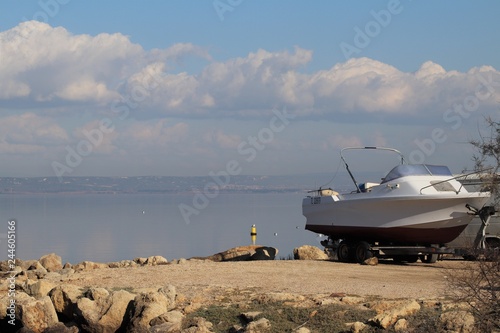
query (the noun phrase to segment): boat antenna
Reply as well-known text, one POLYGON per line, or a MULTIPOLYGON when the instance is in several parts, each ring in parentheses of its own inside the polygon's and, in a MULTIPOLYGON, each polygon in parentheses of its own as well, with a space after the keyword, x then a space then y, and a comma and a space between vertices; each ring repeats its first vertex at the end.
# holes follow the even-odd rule
POLYGON ((325 187, 332 183, 336 177, 340 168, 342 161, 343 160, 339 160, 339 162, 335 172, 332 178, 326 183, 320 187, 320 189, 325 187))
POLYGON ((361 191, 358 184, 355 179, 351 171, 350 170, 348 165, 346 161, 342 155, 341 153, 341 158, 345 165, 346 169, 350 176, 356 187, 356 189, 357 193, 361 193, 361 191))

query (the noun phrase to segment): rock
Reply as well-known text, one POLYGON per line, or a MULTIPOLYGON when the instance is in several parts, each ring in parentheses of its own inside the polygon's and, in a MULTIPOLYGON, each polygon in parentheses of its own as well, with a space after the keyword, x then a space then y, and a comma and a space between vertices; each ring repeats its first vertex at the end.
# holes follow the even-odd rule
POLYGON ((38 269, 25 271, 27 278, 33 280, 42 279, 46 277, 48 271, 45 268, 41 267, 44 269, 38 269))
POLYGON ((394 326, 394 330, 397 332, 407 332, 408 330, 408 322, 406 319, 402 318, 397 321, 394 326))
POLYGON ((126 313, 135 295, 123 290, 115 292, 111 295, 105 288, 91 288, 86 294, 87 297, 79 298, 76 305, 76 313, 83 329, 87 332, 114 332, 121 328, 126 313))
POLYGON ((36 333, 43 332, 48 328, 55 325, 58 321, 58 318, 55 310, 50 298, 46 296, 38 300, 29 300, 22 302, 18 305, 19 307, 19 319, 24 327, 36 333))
POLYGON ((84 297, 77 300, 75 313, 78 321, 85 332, 94 333, 100 332, 98 322, 101 317, 101 313, 102 309, 96 302, 86 297, 84 297))
POLYGON ((78 287, 74 285, 68 284, 62 284, 52 289, 49 293, 51 299, 55 309, 57 313, 65 316, 68 320, 73 319, 73 315, 75 311, 78 298, 82 298, 83 294, 82 290, 78 287))
POLYGON ((188 328, 181 331, 181 333, 212 333, 211 329, 213 326, 213 324, 205 319, 200 317, 196 317, 192 319, 195 321, 195 324, 188 328))
POLYGON ((152 319, 168 311, 171 306, 169 299, 161 292, 149 292, 145 293, 142 293, 134 298, 133 303, 128 312, 129 323, 126 330, 131 332, 141 330, 148 329, 152 319))
POLYGON ((328 260, 329 258, 327 254, 322 250, 317 247, 309 245, 303 245, 303 246, 293 249, 294 259, 299 260, 328 260))
POLYGON ((28 285, 25 289, 27 293, 31 296, 36 298, 40 298, 48 295, 51 290, 57 286, 53 283, 45 280, 40 280, 36 282, 28 285))
POLYGON ((48 328, 43 332, 46 333, 79 333, 80 329, 77 327, 75 323, 69 323, 65 324, 61 322, 59 322, 55 324, 55 325, 48 328))
POLYGON ((67 262, 66 262, 63 267, 63 269, 72 269, 73 267, 71 263, 67 262))
POLYGON ((63 268, 62 264, 62 260, 60 256, 59 256, 54 253, 52 253, 41 257, 39 260, 40 263, 48 272, 57 271, 63 268))
POLYGON ((141 265, 145 265, 147 261, 148 258, 137 257, 139 258, 135 258, 133 261, 138 264, 141 265))
POLYGON ((181 258, 177 260, 177 264, 184 264, 188 263, 187 259, 183 258, 181 258))
POLYGON ((309 329, 305 327, 302 327, 294 331, 296 333, 310 333, 311 331, 309 329))
POLYGON ((73 266, 74 271, 89 270, 98 269, 109 268, 108 264, 104 263, 98 263, 90 261, 84 261, 82 262, 77 264, 73 266))
POLYGON ((75 272, 73 268, 63 268, 63 269, 59 271, 60 275, 64 275, 67 276, 73 274, 75 273, 73 272, 75 272))
POLYGON ((352 305, 359 304, 365 302, 365 298, 357 296, 345 296, 341 298, 341 302, 348 305, 352 305))
POLYGON ((168 260, 165 258, 161 256, 151 256, 149 257, 148 257, 145 264, 148 265, 154 266, 159 265, 164 265, 168 264, 168 260))
POLYGON ((475 322, 474 317, 470 312, 461 310, 459 311, 451 311, 441 314, 440 320, 443 325, 445 332, 449 332, 470 333, 475 332, 474 327, 475 322))
POLYGON ((201 308, 202 304, 198 302, 191 302, 191 303, 186 306, 185 306, 183 310, 185 314, 189 314, 194 312, 201 308))
POLYGON ((148 332, 151 333, 176 333, 181 332, 181 326, 182 326, 180 322, 176 323, 165 323, 157 325, 152 326, 149 330, 148 332))
POLYGON ((1 296, 0 297, 0 321, 6 318, 9 304, 10 304, 10 299, 7 294, 8 293, 6 293, 1 296))
POLYGON ((109 291, 103 288, 96 288, 92 287, 87 291, 86 296, 90 299, 97 302, 98 304, 102 306, 107 302, 109 295, 109 291))
POLYGON ((265 318, 261 318, 257 320, 250 322, 246 327, 244 332, 247 333, 259 333, 264 332, 269 329, 271 325, 269 320, 265 318))
POLYGON ((184 317, 183 313, 179 311, 170 311, 152 319, 150 323, 151 327, 149 332, 174 332, 176 333, 181 331, 182 321, 184 317))
POLYGON ((214 261, 244 261, 248 260, 255 251, 256 246, 244 246, 232 248, 223 252, 217 253, 210 258, 214 261))
POLYGON ((370 258, 369 258, 362 262, 361 265, 368 265, 373 266, 378 265, 378 258, 376 257, 372 257, 370 258))
POLYGON ((184 314, 179 311, 175 310, 173 311, 167 312, 159 316, 152 319, 150 323, 151 326, 162 325, 160 324, 169 323, 181 323, 182 319, 184 318, 184 314))
POLYGON ((367 325, 361 322, 355 322, 351 323, 347 323, 345 324, 348 329, 349 329, 349 332, 354 333, 359 333, 363 331, 363 330, 367 325))
POLYGON ((109 306, 98 322, 104 332, 113 332, 117 331, 122 325, 126 314, 132 305, 135 295, 124 290, 119 290, 112 293, 108 299, 109 301, 109 306))
POLYGON ((174 286, 170 285, 165 285, 167 286, 162 287, 157 291, 161 293, 166 297, 168 301, 167 310, 171 310, 175 308, 176 300, 177 292, 176 294, 176 289, 174 286))
POLYGON ((47 271, 43 265, 37 260, 28 260, 23 262, 23 265, 20 266, 23 267, 24 270, 45 270, 46 273, 47 271))
POLYGON ((112 262, 107 264, 109 267, 110 268, 120 268, 135 267, 139 265, 135 261, 131 260, 121 260, 123 261, 116 262, 112 262))
POLYGON ((260 247, 255 249, 255 253, 250 256, 249 260, 274 260, 278 251, 278 249, 271 247, 260 247))
POLYGON ((218 253, 208 257, 200 258, 191 258, 194 259, 201 259, 214 261, 218 262, 223 261, 236 261, 259 260, 273 260, 275 255, 279 252, 277 249, 270 247, 265 247, 258 245, 252 245, 248 246, 244 246, 232 248, 228 250, 218 253))
POLYGON ((397 322, 398 317, 403 317, 408 316, 414 314, 419 311, 421 307, 420 307, 419 303, 414 300, 407 302, 402 303, 400 302, 384 302, 377 305, 381 308, 387 307, 388 304, 395 306, 390 309, 378 314, 374 317, 369 320, 371 322, 385 329, 397 322))
POLYGON ((10 265, 8 261, 9 260, 2 260, 4 261, 0 261, 0 272, 6 272, 10 271, 10 265))

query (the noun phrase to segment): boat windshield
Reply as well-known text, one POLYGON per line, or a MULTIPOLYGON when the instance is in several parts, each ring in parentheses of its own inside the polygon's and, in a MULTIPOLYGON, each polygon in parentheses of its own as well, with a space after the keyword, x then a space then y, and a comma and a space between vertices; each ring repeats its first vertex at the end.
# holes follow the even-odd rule
POLYGON ((385 183, 404 176, 414 176, 431 175, 448 176, 452 177, 452 173, 447 166, 432 165, 422 164, 415 164, 413 165, 403 164, 395 167, 391 170, 383 180, 382 183, 385 183))

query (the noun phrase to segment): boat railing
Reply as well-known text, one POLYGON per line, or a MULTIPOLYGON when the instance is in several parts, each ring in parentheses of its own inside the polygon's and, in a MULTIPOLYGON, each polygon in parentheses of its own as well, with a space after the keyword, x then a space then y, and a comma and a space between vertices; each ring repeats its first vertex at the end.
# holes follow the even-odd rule
MULTIPOLYGON (((441 181, 433 182, 429 185, 425 186, 420 189, 420 194, 422 194, 422 191, 427 188, 431 187, 435 187, 435 185, 437 185, 449 182, 451 180, 455 180, 463 178, 465 179, 469 176, 476 174, 478 174, 483 173, 492 169, 494 168, 488 168, 481 170, 472 172, 465 174, 455 176, 441 181)), ((458 190, 455 190, 455 193, 458 194, 461 192, 462 188, 464 188, 464 184, 462 182, 458 190)))
POLYGON ((341 159, 343 162, 350 177, 354 184, 356 188, 356 193, 360 193, 362 192, 354 176, 349 168, 349 166, 347 163, 343 153, 347 150, 377 150, 390 151, 395 153, 399 155, 401 159, 401 164, 405 164, 405 160, 403 154, 399 151, 395 149, 391 148, 383 147, 370 146, 367 146, 363 147, 348 147, 341 149, 340 154, 341 159))

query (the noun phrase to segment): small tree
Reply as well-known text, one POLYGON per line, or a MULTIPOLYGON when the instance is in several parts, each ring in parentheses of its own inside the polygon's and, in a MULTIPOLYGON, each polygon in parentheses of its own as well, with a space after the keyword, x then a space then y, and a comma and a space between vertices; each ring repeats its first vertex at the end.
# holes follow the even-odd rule
POLYGON ((475 164, 475 171, 488 170, 487 172, 481 172, 480 176, 483 183, 483 189, 491 192, 494 203, 498 205, 500 198, 500 121, 496 121, 489 117, 485 119, 488 126, 488 134, 480 133, 480 140, 471 140, 470 143, 476 148, 477 152, 473 157, 475 164))
MULTIPOLYGON (((490 249, 486 260, 481 260, 477 262, 464 262, 461 268, 448 271, 448 292, 456 302, 466 302, 476 321, 476 325, 480 332, 495 332, 500 330, 500 249, 490 249)), ((491 192, 493 201, 498 212, 500 199, 500 122, 486 117, 488 134, 482 133, 479 140, 474 140, 470 142, 478 151, 473 157, 475 164, 475 171, 478 171, 483 185, 483 189, 491 192)), ((476 252, 476 257, 480 257, 480 253, 476 252)), ((471 249, 472 254, 478 250, 471 249)))

